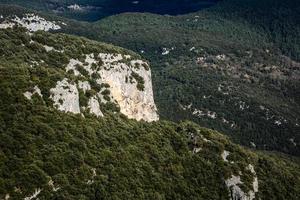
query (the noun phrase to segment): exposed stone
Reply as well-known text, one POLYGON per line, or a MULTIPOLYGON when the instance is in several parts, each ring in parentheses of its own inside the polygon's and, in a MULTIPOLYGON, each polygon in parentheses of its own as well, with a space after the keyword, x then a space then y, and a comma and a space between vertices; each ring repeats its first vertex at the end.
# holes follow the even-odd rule
POLYGON ((90 185, 94 183, 94 180, 97 175, 96 169, 94 168, 92 168, 92 175, 91 179, 87 181, 87 184, 90 185))
POLYGON ((52 30, 56 30, 61 29, 61 27, 53 22, 48 21, 43 18, 33 14, 26 14, 26 15, 21 18, 20 18, 17 16, 15 16, 12 20, 12 21, 21 26, 26 28, 27 29, 32 32, 35 32, 40 30, 47 31, 52 30))
MULTIPOLYGON (((107 83, 110 87, 110 95, 119 106, 121 112, 129 118, 148 121, 155 121, 159 119, 156 106, 154 102, 153 95, 151 77, 151 72, 149 68, 147 63, 141 60, 131 60, 129 66, 124 59, 129 59, 132 57, 128 55, 116 54, 100 53, 97 60, 94 54, 86 55, 85 64, 72 58, 66 68, 66 72, 72 70, 76 76, 82 75, 76 68, 77 64, 81 66, 87 71, 90 76, 94 73, 96 73, 101 77, 96 80, 98 84, 107 83), (144 88, 142 91, 137 88, 137 81, 135 80, 128 81, 133 72, 139 75, 144 81, 144 88), (96 69, 91 66, 98 65, 98 59, 101 59, 103 65, 96 69)), ((98 97, 102 97, 101 92, 98 93, 98 97)), ((80 87, 83 87, 82 82, 80 87)))
POLYGON ((67 8, 71 10, 80 11, 84 10, 83 9, 80 5, 76 4, 72 4, 74 5, 69 5, 67 8))
POLYGON ((101 69, 99 72, 101 78, 100 82, 108 83, 110 86, 110 90, 113 97, 118 103, 121 109, 121 113, 125 114, 129 118, 133 118, 139 120, 151 121, 155 121, 159 119, 156 106, 154 102, 153 96, 151 76, 151 72, 143 67, 136 68, 127 66, 125 63, 114 63, 123 59, 121 55, 114 56, 110 54, 106 55, 102 54, 101 57, 104 58, 104 66, 109 67, 110 70, 101 69), (130 77, 132 72, 136 73, 144 79, 144 91, 138 91, 136 83, 130 83, 126 82, 126 77, 130 77))
POLYGON ((253 190, 251 190, 248 192, 249 198, 250 200, 255 199, 255 193, 259 192, 258 191, 258 179, 256 175, 256 173, 254 169, 254 166, 250 164, 249 164, 247 168, 254 176, 254 180, 252 184, 253 188, 253 190))
POLYGON ((36 86, 34 87, 32 92, 28 91, 24 93, 23 93, 25 97, 29 100, 31 100, 33 95, 36 94, 37 94, 41 97, 43 97, 42 93, 41 92, 41 91, 38 86, 36 86))
MULTIPOLYGON (((53 47, 45 45, 43 45, 43 46, 47 52, 53 51, 62 53, 65 51, 61 50, 58 50, 53 47)), ((31 40, 30 43, 32 43, 31 40)))
POLYGON ((4 22, 0 24, 0 29, 3 29, 12 28, 16 25, 14 23, 8 22, 4 22))
POLYGON ((171 51, 167 48, 163 48, 162 51, 162 55, 168 55, 170 52, 171 51))
POLYGON ((90 109, 90 113, 96 115, 98 117, 102 117, 104 116, 100 109, 100 107, 97 97, 93 96, 95 97, 90 98, 88 104, 88 108, 90 109))
POLYGON ((296 143, 294 138, 290 138, 289 140, 293 145, 294 146, 296 147, 297 145, 297 143, 296 143))
POLYGON ((78 60, 74 59, 70 59, 69 63, 66 68, 66 72, 70 71, 71 70, 73 71, 75 76, 77 76, 81 75, 79 71, 77 70, 76 66, 79 65, 83 65, 81 64, 83 63, 78 60))
POLYGON ((78 81, 78 88, 82 89, 85 94, 87 92, 85 91, 91 90, 91 87, 88 81, 78 81))
POLYGON ((241 180, 240 176, 238 176, 232 175, 230 179, 225 180, 225 183, 228 188, 230 192, 230 199, 233 200, 251 200, 255 199, 255 195, 258 191, 258 179, 255 171, 253 165, 249 164, 246 169, 250 171, 252 173, 254 180, 252 184, 253 189, 246 193, 238 186, 244 183, 241 180))
POLYGON ((17 16, 15 16, 11 18, 5 19, 0 25, 0 29, 3 29, 12 28, 17 25, 25 28, 31 32, 35 32, 41 30, 45 31, 54 30, 58 30, 62 28, 54 22, 52 22, 48 21, 41 17, 34 14, 26 14, 21 18, 20 18, 17 16))
POLYGON ((29 197, 25 197, 24 200, 31 200, 37 198, 37 197, 41 192, 42 191, 39 187, 38 189, 36 189, 34 193, 30 196, 29 197))
POLYGON ((54 50, 54 48, 46 45, 44 45, 45 50, 48 52, 54 50))
POLYGON ((233 200, 248 200, 245 194, 238 185, 238 184, 242 184, 242 181, 240 180, 240 176, 235 176, 233 174, 231 178, 226 180, 225 183, 228 188, 229 188, 230 192, 230 199, 233 200))
POLYGON ((57 109, 61 111, 75 113, 75 114, 80 113, 79 100, 79 95, 78 90, 75 84, 70 84, 66 78, 61 81, 58 81, 56 87, 51 89, 50 92, 51 94, 50 98, 54 101, 54 106, 58 108, 57 109))
POLYGON ((48 183, 48 184, 52 189, 52 191, 57 192, 60 188, 61 187, 55 186, 55 185, 53 180, 51 178, 48 183))
POLYGON ((217 59, 222 61, 226 60, 226 55, 222 54, 216 56, 217 59))
POLYGON ((227 158, 230 154, 230 152, 225 150, 224 150, 222 154, 221 155, 222 159, 226 162, 228 162, 227 158))
POLYGON ((195 153, 199 153, 202 149, 203 148, 197 147, 199 148, 195 147, 193 150, 194 155, 195 153))

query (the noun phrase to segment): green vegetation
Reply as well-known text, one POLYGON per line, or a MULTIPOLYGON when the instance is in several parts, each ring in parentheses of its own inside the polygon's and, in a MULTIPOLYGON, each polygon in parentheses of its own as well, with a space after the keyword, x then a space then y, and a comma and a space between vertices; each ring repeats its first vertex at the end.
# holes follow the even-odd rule
POLYGON ((141 77, 138 73, 134 72, 132 72, 131 75, 136 81, 137 82, 137 86, 138 90, 143 91, 144 89, 144 82, 145 84, 143 77, 141 77))
POLYGON ((151 65, 155 99, 159 110, 161 118, 176 121, 187 119, 191 120, 203 126, 218 130, 227 134, 236 142, 244 145, 266 150, 276 150, 300 156, 300 130, 299 121, 300 117, 299 70, 300 28, 299 24, 300 4, 298 0, 289 0, 285 1, 275 0, 225 0, 211 8, 191 14, 174 17, 140 13, 127 13, 109 17, 94 23, 80 23, 72 21, 67 21, 70 25, 64 28, 63 32, 85 36, 89 38, 110 43, 127 48, 140 53, 149 60, 151 65), (198 116, 194 114, 195 110, 216 113, 216 119, 206 116, 198 116), (162 56, 163 48, 170 49, 170 53, 162 56), (191 110, 182 108, 192 104, 191 110), (225 55, 225 59, 217 59, 221 55, 225 55), (202 57, 204 62, 198 62, 202 57))
MULTIPOLYGON (((57 81, 62 81, 65 77, 72 83, 79 83, 79 81, 84 81, 90 83, 90 89, 84 92, 83 90, 79 90, 80 104, 82 107, 86 107, 90 98, 98 93, 102 94, 105 101, 111 101, 110 95, 109 85, 106 83, 99 84, 97 81, 100 77, 99 73, 94 73, 90 76, 85 67, 89 64, 85 62, 86 55, 92 54, 97 55, 100 53, 121 54, 132 55, 132 59, 137 59, 141 57, 127 50, 110 45, 88 40, 86 39, 63 34, 53 34, 42 32, 37 32, 30 36, 23 28, 0 30, 0 43, 3 47, 0 49, 1 55, 0 59, 2 66, 7 67, 12 66, 25 70, 29 77, 30 81, 24 85, 24 92, 29 90, 35 86, 39 86, 45 97, 45 102, 50 107, 53 103, 50 98, 50 89, 56 86, 57 81), (74 68, 66 72, 66 68, 71 59, 79 60, 84 64, 75 64, 74 68), (53 49, 50 51, 46 51, 45 45, 53 49), (81 75, 75 76, 74 71, 78 71, 81 75)), ((133 77, 136 81, 138 90, 144 90, 144 80, 139 74, 134 73, 133 77)), ((118 110, 113 105, 108 105, 103 108, 110 108, 114 111, 118 110)), ((102 67, 98 64, 93 63, 92 67, 97 69, 102 67)), ((63 104, 62 99, 58 103, 63 104)))
POLYGON ((38 188, 43 189, 38 197, 42 199, 125 199, 225 199, 229 196, 223 181, 232 174, 238 175, 239 170, 243 175, 245 190, 249 190, 253 179, 244 168, 250 163, 254 165, 259 179, 259 190, 258 197, 265 199, 288 199, 298 198, 300 183, 299 165, 283 157, 251 152, 231 143, 227 138, 214 131, 202 128, 195 124, 188 122, 177 124, 165 121, 153 123, 136 122, 118 114, 114 115, 107 113, 105 118, 99 119, 88 115, 84 118, 79 115, 65 114, 43 104, 33 103, 23 97, 24 86, 30 82, 27 70, 10 65, 10 67, 1 66, 0 117, 0 145, 1 149, 0 182, 0 192, 2 199, 8 192, 13 199, 19 199, 32 194, 38 188), (231 152, 229 159, 235 162, 230 164, 223 161, 220 154, 226 149, 231 152), (49 183, 51 179, 54 183, 54 187, 59 189, 55 192, 49 183), (201 148, 201 152, 193 153, 194 147, 201 148))
POLYGON ((23 95, 24 88, 30 81, 30 77, 26 69, 10 66, 1 66, 0 93, 0 164, 0 199, 9 194, 12 199, 19 199, 32 195, 37 188, 42 189, 38 199, 187 199, 228 199, 228 193, 223 180, 234 174, 238 175, 240 170, 245 191, 250 190, 253 177, 245 168, 249 164, 253 164, 259 180, 259 191, 257 197, 263 199, 299 199, 300 181, 300 168, 297 160, 293 162, 283 156, 269 155, 258 152, 251 152, 231 143, 227 138, 214 131, 202 128, 195 124, 188 122, 183 122, 179 124, 163 121, 155 123, 136 122, 118 114, 107 113, 101 120, 87 114, 84 119, 81 115, 65 114, 43 104, 26 100, 23 95), (221 155, 224 149, 231 152, 229 159, 235 163, 227 163, 222 160, 221 155), (202 148, 198 153, 193 153, 195 148, 202 148))
MULTIPOLYGON (((233 175, 240 176, 243 183, 240 186, 244 192, 250 191, 255 177, 247 168, 248 164, 253 164, 258 180, 259 190, 256 194, 256 199, 300 199, 300 159, 282 154, 250 150, 233 143, 225 136, 216 131, 200 127, 199 125, 222 131, 241 144, 268 150, 278 150, 292 154, 299 155, 299 104, 299 74, 297 58, 298 46, 296 39, 293 44, 286 34, 290 31, 274 36, 270 35, 272 26, 263 27, 262 18, 258 17, 253 21, 249 21, 249 16, 241 16, 239 9, 231 15, 222 10, 231 2, 239 3, 234 0, 227 0, 215 8, 189 15, 174 17, 145 14, 126 14, 109 18, 93 24, 68 21, 68 28, 63 31, 117 44, 137 52, 144 51, 143 56, 151 61, 155 96, 160 112, 161 118, 176 121, 189 119, 197 123, 186 121, 177 123, 168 121, 148 123, 131 120, 119 113, 120 108, 111 102, 100 105, 105 117, 99 119, 85 111, 84 116, 60 112, 54 108, 49 89, 55 87, 56 82, 68 77, 71 82, 88 81, 92 89, 87 91, 79 90, 80 104, 86 106, 88 98, 101 91, 105 98, 109 100, 109 84, 100 85, 94 80, 95 76, 77 77, 72 73, 66 73, 65 68, 71 58, 84 62, 86 54, 103 52, 129 54, 136 58, 141 58, 128 50, 74 36, 37 32, 31 36, 22 28, 0 30, 0 199, 4 199, 7 194, 13 199, 24 199, 40 188, 39 199, 224 199, 229 199, 229 192, 224 181, 233 175), (43 98, 36 94, 29 100, 24 97, 24 91, 32 91, 37 84, 41 90, 43 98), (224 150, 230 152, 227 163, 221 156, 224 150), (59 51, 45 51, 44 45, 50 46, 59 51), (162 55, 163 48, 172 49, 168 55, 162 55), (284 36, 288 43, 283 46, 284 36)), ((137 80, 139 89, 143 89, 143 80, 133 73, 129 78, 137 80)), ((271 13, 277 13, 276 4, 272 1, 275 6, 271 13)), ((87 72, 79 68, 82 74, 87 72)), ((296 3, 292 10, 298 8, 296 3)), ((248 10, 251 5, 245 4, 248 10)), ((288 8, 293 7, 288 2, 288 8)))

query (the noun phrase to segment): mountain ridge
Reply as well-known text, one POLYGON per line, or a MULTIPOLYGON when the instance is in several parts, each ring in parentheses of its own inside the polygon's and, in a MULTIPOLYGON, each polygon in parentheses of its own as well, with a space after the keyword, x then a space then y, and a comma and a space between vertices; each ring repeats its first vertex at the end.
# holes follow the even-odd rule
MULTIPOLYGON (((265 19, 264 15, 260 17, 259 11, 255 20, 259 22, 252 23, 240 17, 236 19, 228 12, 221 8, 235 4, 235 0, 227 0, 203 11, 181 16, 166 16, 144 13, 127 13, 109 17, 94 23, 79 22, 72 20, 66 20, 67 25, 60 32, 84 36, 95 40, 102 41, 133 50, 149 61, 152 67, 154 94, 160 114, 164 119, 176 121, 189 119, 203 126, 212 128, 227 134, 236 142, 251 147, 266 150, 275 150, 299 155, 299 112, 298 112, 300 97, 297 89, 299 85, 299 63, 292 55, 300 42, 286 43, 287 47, 292 46, 291 55, 284 54, 283 41, 287 34, 279 34, 275 37, 278 41, 274 43, 274 36, 270 37, 267 28, 284 26, 287 22, 283 19, 273 25, 264 27, 260 22, 265 19), (193 103, 191 110, 183 109, 193 103), (209 117, 216 114, 216 119, 209 117)), ((267 1, 257 3, 258 7, 265 4, 270 5, 271 10, 267 16, 281 16, 281 12, 277 13, 277 7, 267 1)), ((296 38, 291 35, 286 39, 290 41, 296 38)), ((248 9, 256 10, 252 3, 248 9)), ((236 13, 242 13, 244 8, 236 11, 236 13)), ((284 32, 293 32, 294 29, 289 29, 284 32)), ((297 10, 297 5, 291 10, 297 10)), ((295 32, 300 28, 295 26, 295 32)), ((286 7, 292 7, 288 3, 286 7)), ((290 3, 295 1, 289 0, 290 3)))
MULTIPOLYGON (((0 19, 0 126, 0 199, 190 199, 240 199, 244 200, 265 199, 300 199, 300 158, 281 153, 255 150, 270 148, 297 155, 298 142, 297 127, 289 124, 297 122, 297 100, 297 95, 286 90, 287 99, 281 92, 291 79, 297 81, 297 62, 285 65, 280 53, 269 44, 265 44, 266 49, 254 48, 245 53, 251 43, 230 45, 234 39, 220 43, 221 34, 212 39, 191 37, 192 31, 182 32, 185 27, 199 29, 208 19, 199 15, 183 16, 183 21, 178 22, 176 17, 141 14, 142 18, 135 18, 135 14, 125 14, 109 18, 97 24, 82 23, 35 13, 35 17, 26 10, 16 18, 12 11, 0 6, 0 17, 4 9, 9 14, 0 19), (131 50, 77 36, 65 34, 72 32, 83 35, 115 44, 126 44, 131 50), (159 107, 158 114, 153 99, 150 72, 153 72, 154 98, 159 107), (202 128, 199 124, 219 130, 226 128, 226 137, 214 129, 202 128), (232 138, 240 143, 247 142, 251 149, 232 143, 232 138), (47 29, 49 22, 60 25, 61 29, 47 29), (129 25, 134 17, 137 22, 134 33, 129 25), (273 76, 275 72, 281 76, 274 76, 272 84, 262 79, 273 76), (233 53, 229 46, 242 48, 240 52, 233 53), (273 66, 253 64, 262 61, 273 66), (162 24, 165 28, 151 35, 162 24), (184 43, 186 39, 192 40, 200 43, 184 43), (257 125, 260 131, 256 135, 253 127, 257 125), (179 123, 162 120, 171 118, 179 123), (192 118, 194 122, 179 120, 192 118), (121 21, 117 21, 122 16, 129 16, 121 21), (99 33, 99 27, 106 28, 99 33), (142 100, 146 105, 138 105, 142 100), (282 84, 279 90, 273 89, 282 84), (148 29, 150 19, 152 27, 148 29), (160 43, 167 37, 166 43, 160 43), (264 148, 264 143, 271 146, 264 148)), ((228 29, 237 26, 226 21, 214 22, 214 26, 224 23, 230 25, 228 29)), ((251 28, 242 31, 239 38, 243 38, 251 28)), ((204 34, 202 26, 201 36, 210 36, 209 28, 204 34)), ((241 24, 225 37, 245 26, 241 24)))

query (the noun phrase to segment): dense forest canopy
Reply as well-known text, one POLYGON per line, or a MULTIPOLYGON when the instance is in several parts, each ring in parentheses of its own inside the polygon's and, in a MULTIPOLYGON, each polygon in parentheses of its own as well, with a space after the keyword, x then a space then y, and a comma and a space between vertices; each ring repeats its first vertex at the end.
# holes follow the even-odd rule
MULTIPOLYGON (((0 0, 0 22, 0 199, 183 199, 300 199, 300 90, 300 64, 299 60, 300 44, 300 2, 296 0, 224 0, 217 3, 213 1, 194 1, 186 0, 182 10, 178 10, 178 1, 160 1, 150 5, 149 1, 38 1, 16 0, 12 6, 10 1, 0 0), (111 70, 104 67, 108 57, 99 57, 100 54, 112 55, 112 63, 122 67, 129 65, 132 60, 147 60, 142 67, 147 71, 151 70, 154 98, 161 120, 149 123, 128 118, 112 100, 108 84, 96 82, 101 76, 88 70, 111 70), (79 112, 75 113, 59 110, 52 97, 53 89, 64 80, 69 80, 69 86, 63 85, 57 89, 72 93, 70 86, 78 87, 79 112), (30 32, 25 28, 41 19, 59 25, 49 33, 42 31, 30 32), (99 103, 103 116, 96 116, 87 109, 89 99, 100 92, 104 100, 99 103), (109 6, 113 2, 117 2, 117 8, 100 12, 97 7, 102 3, 109 6), (121 13, 125 11, 149 11, 142 6, 148 4, 151 13, 121 13), (72 70, 66 70, 71 62, 77 63, 72 70), (84 89, 78 85, 84 82, 91 86, 84 89), (41 16, 30 21, 27 16, 41 16), (128 57, 113 60, 121 54, 128 57), (25 23, 20 19, 25 16, 25 23)), ((136 83, 135 92, 143 91, 147 82, 135 72, 123 81, 129 84, 136 83)), ((132 65, 135 70, 140 66, 132 65)))
POLYGON ((56 14, 66 17, 80 20, 89 21, 96 21, 108 16, 109 16, 126 12, 145 12, 161 14, 175 15, 184 14, 201 10, 202 9, 210 7, 215 4, 218 0, 173 0, 141 0, 137 1, 127 0, 44 0, 40 1, 32 0, 17 0, 13 1, 7 0, 0 0, 0 3, 10 4, 12 3, 29 8, 56 14))

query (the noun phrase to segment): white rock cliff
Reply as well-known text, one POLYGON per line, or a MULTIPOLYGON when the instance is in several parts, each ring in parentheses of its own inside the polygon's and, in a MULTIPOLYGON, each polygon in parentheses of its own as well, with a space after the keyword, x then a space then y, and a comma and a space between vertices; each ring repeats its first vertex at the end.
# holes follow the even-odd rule
MULTIPOLYGON (((83 67, 91 78, 93 74, 98 74, 96 81, 99 84, 108 84, 109 88, 111 101, 117 104, 120 108, 120 112, 129 118, 138 120, 142 120, 150 122, 159 120, 156 106, 154 102, 151 78, 151 72, 147 63, 141 60, 132 60, 130 55, 100 53, 99 55, 91 54, 87 55, 84 63, 75 59, 71 59, 69 63, 66 67, 66 72, 72 71, 75 76, 84 76, 78 70, 78 66, 83 67), (134 78, 133 73, 142 80, 143 89, 137 87, 139 81, 134 78), (99 59, 102 61, 99 65, 99 59)), ((56 87, 51 89, 51 97, 54 102, 54 106, 58 108, 61 111, 74 113, 76 114, 81 112, 80 106, 78 89, 82 89, 85 93, 92 88, 87 81, 84 82, 80 81, 76 84, 70 84, 68 80, 65 79, 61 81, 58 81, 56 87)), ((89 99, 87 109, 98 117, 104 116, 102 114, 100 104, 108 102, 103 97, 101 91, 96 95, 89 99)))

